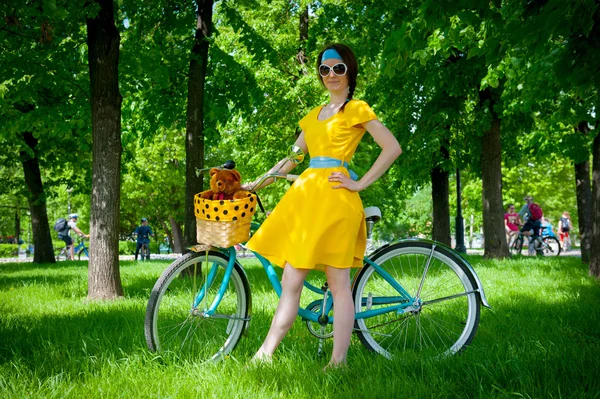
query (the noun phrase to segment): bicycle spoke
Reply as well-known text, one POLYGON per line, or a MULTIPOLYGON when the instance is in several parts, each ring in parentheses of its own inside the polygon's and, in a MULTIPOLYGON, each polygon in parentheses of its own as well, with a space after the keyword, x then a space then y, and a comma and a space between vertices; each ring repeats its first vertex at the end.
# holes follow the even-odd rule
MULTIPOLYGON (((357 320, 357 335, 367 347, 389 358, 398 352, 429 353, 433 355, 452 354, 464 347, 473 337, 477 326, 479 314, 479 304, 476 290, 469 278, 469 273, 451 258, 443 255, 437 249, 432 253, 431 243, 413 247, 411 242, 388 247, 388 252, 380 252, 374 261, 402 286, 409 293, 413 295, 420 291, 420 298, 413 304, 409 301, 408 305, 416 307, 400 317, 395 311, 357 320)), ((384 309, 393 305, 376 299, 397 296, 397 291, 371 267, 361 271, 353 290, 356 313, 365 310, 366 302, 362 298, 371 297, 372 309, 384 309)))
POLYGON ((194 361, 204 362, 217 359, 230 352, 236 345, 248 321, 248 294, 239 266, 234 265, 229 282, 220 301, 215 301, 229 260, 224 254, 211 252, 207 263, 205 253, 199 254, 191 253, 174 262, 163 274, 153 290, 148 306, 145 325, 147 341, 150 349, 180 357, 188 357, 194 361), (195 301, 200 289, 205 291, 202 303, 214 306, 214 314, 210 316, 203 315, 208 309, 200 306, 196 309, 191 309, 191 304, 195 301), (215 264, 215 278, 211 278, 210 285, 206 285, 206 279, 211 266, 215 264), (204 278, 198 276, 202 271, 204 278))

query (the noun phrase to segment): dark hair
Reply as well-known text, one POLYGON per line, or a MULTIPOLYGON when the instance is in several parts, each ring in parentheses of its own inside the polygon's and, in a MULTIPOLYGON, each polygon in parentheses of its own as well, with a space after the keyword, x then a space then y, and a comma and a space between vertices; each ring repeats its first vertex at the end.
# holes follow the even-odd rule
MULTIPOLYGON (((321 62, 323 54, 327 49, 335 49, 342 58, 347 67, 347 71, 346 75, 348 78, 349 90, 347 100, 352 100, 356 85, 358 70, 358 65, 354 54, 351 48, 346 45, 338 43, 334 43, 326 46, 319 54, 317 58, 317 62, 316 66, 317 70, 317 74, 322 85, 324 86, 323 79, 318 72, 321 62)), ((347 102, 342 105, 339 111, 343 112, 347 102)))
POLYGON ((514 204, 510 203, 507 205, 507 209, 508 208, 514 207, 514 204))

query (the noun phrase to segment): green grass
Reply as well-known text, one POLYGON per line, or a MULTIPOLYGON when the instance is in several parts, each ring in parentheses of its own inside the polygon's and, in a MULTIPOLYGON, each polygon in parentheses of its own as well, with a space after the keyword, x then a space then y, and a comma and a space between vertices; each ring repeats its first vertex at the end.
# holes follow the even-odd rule
MULTIPOLYGON (((469 398, 473 397, 526 398, 600 398, 600 283, 587 276, 587 268, 577 258, 567 257, 548 259, 525 258, 505 261, 485 261, 478 255, 467 257, 479 274, 493 309, 482 311, 480 328, 472 345, 461 355, 438 361, 404 358, 391 361, 369 354, 356 338, 350 349, 348 368, 324 374, 320 371, 329 359, 317 356, 317 342, 299 319, 278 351, 273 365, 245 369, 246 364, 265 336, 277 301, 260 266, 247 260, 245 264, 253 292, 253 318, 249 331, 228 360, 215 365, 203 365, 169 361, 147 351, 143 331, 145 307, 152 285, 169 262, 123 262, 120 269, 126 298, 112 302, 87 302, 87 262, 62 262, 54 265, 0 264, 0 398, 36 397, 53 398, 323 398, 469 398)), ((325 350, 332 350, 329 340, 325 350)))

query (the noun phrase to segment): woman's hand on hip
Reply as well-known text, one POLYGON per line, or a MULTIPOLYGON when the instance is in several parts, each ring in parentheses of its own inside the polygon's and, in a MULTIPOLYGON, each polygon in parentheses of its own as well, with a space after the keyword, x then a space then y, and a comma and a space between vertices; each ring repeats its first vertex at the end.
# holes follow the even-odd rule
POLYGON ((349 191, 358 192, 362 190, 360 183, 351 179, 351 178, 340 172, 332 172, 328 178, 328 182, 339 182, 340 184, 336 186, 333 186, 334 189, 345 188, 349 190, 349 191))

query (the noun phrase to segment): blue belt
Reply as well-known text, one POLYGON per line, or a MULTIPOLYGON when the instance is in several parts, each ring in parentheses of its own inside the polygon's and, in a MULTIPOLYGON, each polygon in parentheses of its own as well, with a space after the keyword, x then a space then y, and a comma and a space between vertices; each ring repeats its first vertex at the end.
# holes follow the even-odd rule
POLYGON ((313 157, 310 161, 309 168, 333 168, 342 166, 347 169, 352 180, 358 180, 358 175, 353 171, 348 168, 348 163, 335 158, 319 156, 320 157, 313 157))

